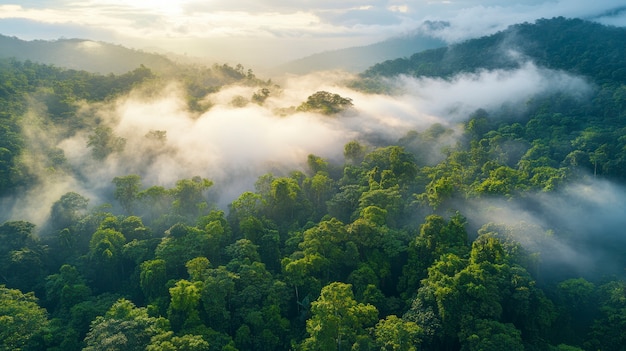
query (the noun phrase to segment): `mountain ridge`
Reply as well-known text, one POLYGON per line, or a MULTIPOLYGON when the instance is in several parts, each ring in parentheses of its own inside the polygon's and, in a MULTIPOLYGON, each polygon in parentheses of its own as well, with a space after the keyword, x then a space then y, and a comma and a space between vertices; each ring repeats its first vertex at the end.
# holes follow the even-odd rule
POLYGON ((403 35, 404 36, 395 37, 368 45, 351 47, 317 53, 278 66, 275 70, 289 73, 300 74, 310 73, 314 71, 340 69, 350 72, 355 73, 361 72, 374 64, 382 61, 399 57, 405 57, 424 50, 445 46, 445 41, 430 36, 418 33, 403 35))
POLYGON ((51 41, 43 40, 36 40, 28 41, 0 34, 0 58, 13 58, 23 61, 27 60, 39 63, 57 66, 69 69, 83 70, 95 73, 106 74, 122 74, 133 70, 142 65, 159 70, 169 70, 176 64, 161 54, 150 53, 135 49, 127 48, 121 45, 85 39, 60 39, 51 41))
POLYGON ((626 83, 626 69, 621 63, 621 58, 626 56, 626 28, 604 25, 579 19, 567 19, 563 17, 557 17, 550 19, 541 19, 532 24, 527 22, 510 26, 508 29, 488 36, 469 40, 443 48, 432 49, 417 53, 408 58, 400 58, 375 64, 361 74, 361 78, 389 77, 400 75, 442 77, 450 77, 458 73, 473 72, 483 69, 513 69, 530 60, 541 66, 551 69, 562 70, 585 76, 594 76, 599 83, 614 81, 626 83))

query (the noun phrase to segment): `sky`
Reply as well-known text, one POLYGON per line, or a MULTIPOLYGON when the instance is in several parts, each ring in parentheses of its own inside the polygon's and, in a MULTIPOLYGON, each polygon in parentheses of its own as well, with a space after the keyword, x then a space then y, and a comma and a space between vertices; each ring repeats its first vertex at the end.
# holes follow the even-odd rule
POLYGON ((238 62, 255 62, 261 65, 271 66, 323 51, 370 44, 391 37, 423 30, 425 21, 447 21, 450 25, 436 34, 450 43, 495 32, 515 23, 557 16, 587 18, 606 24, 626 26, 626 6, 621 0, 525 0, 521 1, 501 0, 359 0, 174 0, 0 0, 0 34, 12 36, 27 40, 40 39, 79 38, 103 41, 149 51, 167 51, 183 55, 221 60, 236 58, 238 62))

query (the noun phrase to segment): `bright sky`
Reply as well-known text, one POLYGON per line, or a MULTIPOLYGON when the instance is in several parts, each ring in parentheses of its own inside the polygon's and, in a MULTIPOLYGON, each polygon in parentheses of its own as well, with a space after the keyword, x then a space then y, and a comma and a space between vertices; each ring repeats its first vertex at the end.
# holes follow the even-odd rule
POLYGON ((448 41, 457 41, 503 29, 510 24, 553 16, 580 17, 621 26, 626 25, 626 6, 622 0, 451 0, 371 0, 367 1, 343 0, 101 0, 0 0, 0 34, 15 36, 24 39, 82 38, 116 43, 136 48, 158 48, 195 56, 224 57, 237 57, 244 61, 260 61, 267 64, 283 62, 325 50, 369 44, 386 38, 415 30, 426 20, 436 21, 441 20, 449 21, 452 26, 443 34, 448 41))

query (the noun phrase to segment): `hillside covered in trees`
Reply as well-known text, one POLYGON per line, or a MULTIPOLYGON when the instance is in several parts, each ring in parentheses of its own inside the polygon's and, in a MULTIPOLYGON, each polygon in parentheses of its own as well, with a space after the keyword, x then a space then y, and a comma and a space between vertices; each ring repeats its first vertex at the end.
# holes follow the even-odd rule
POLYGON ((349 84, 371 93, 321 84, 303 93, 258 77, 240 65, 180 66, 162 71, 143 65, 127 73, 102 75, 12 59, 0 61, 0 350, 622 350, 626 342, 626 221, 626 133, 625 30, 581 21, 558 18, 517 25, 499 34, 375 65, 349 84), (428 93, 445 88, 434 100, 446 100, 467 83, 470 105, 457 101, 428 110, 428 93), (539 82, 514 99, 482 100, 478 97, 533 81, 539 82), (412 114, 405 112, 414 100, 425 111, 412 114), (384 114, 415 115, 416 119, 392 119, 384 114), (484 90, 471 94, 479 80, 484 90))
POLYGON ((596 83, 615 82, 625 83, 626 79, 626 70, 623 65, 623 58, 626 53, 626 49, 622 44, 626 38, 626 33, 622 27, 609 27, 599 24, 578 19, 559 18, 539 20, 535 23, 525 23, 512 26, 502 32, 443 48, 428 50, 414 54, 409 58, 401 58, 387 61, 374 65, 363 73, 362 77, 392 76, 402 74, 417 76, 449 77, 462 72, 475 72, 479 70, 510 69, 516 68, 529 61, 546 68, 566 71, 594 78, 596 83))

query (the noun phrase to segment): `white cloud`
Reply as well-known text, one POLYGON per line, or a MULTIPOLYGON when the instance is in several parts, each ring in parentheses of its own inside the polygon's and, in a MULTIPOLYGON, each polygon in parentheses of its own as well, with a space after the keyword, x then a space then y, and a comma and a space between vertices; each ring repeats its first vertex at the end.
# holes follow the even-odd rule
POLYGON ((451 2, 448 6, 434 6, 433 11, 424 13, 423 19, 434 21, 445 21, 451 24, 443 30, 437 31, 435 35, 451 43, 491 34, 505 29, 512 24, 534 21, 541 18, 549 18, 561 16, 565 17, 598 20, 605 23, 613 21, 625 24, 626 13, 622 12, 615 17, 601 16, 606 12, 620 7, 615 0, 599 0, 591 2, 585 0, 529 1, 511 3, 506 1, 495 0, 486 2, 482 1, 469 1, 458 3, 451 2))
POLYGON ((537 0, 512 3, 504 0, 432 1, 371 0, 367 1, 258 0, 202 1, 195 0, 163 1, 88 0, 84 1, 33 1, 0 5, 0 20, 23 19, 31 22, 12 22, 4 27, 5 34, 19 36, 53 38, 56 27, 59 36, 72 32, 71 37, 94 36, 86 39, 110 41, 134 47, 158 47, 198 56, 208 56, 221 59, 227 55, 231 61, 251 61, 239 58, 253 56, 259 64, 277 64, 325 50, 364 45, 416 29, 424 20, 447 21, 452 24, 436 34, 451 42, 493 33, 515 23, 556 16, 595 18, 606 24, 626 24, 624 12, 609 17, 605 12, 618 6, 614 0, 599 0, 592 2, 581 0, 563 0, 555 1, 537 0), (24 28, 34 23, 48 24, 40 29, 24 28))
POLYGON ((460 74, 450 79, 428 78, 399 77, 398 85, 404 90, 406 95, 421 103, 421 110, 431 115, 442 116, 451 121, 459 121, 464 119, 478 108, 491 109, 497 109, 504 103, 517 106, 521 109, 526 101, 535 94, 540 94, 561 91, 580 97, 585 97, 591 88, 583 78, 570 75, 564 72, 550 70, 538 67, 531 62, 522 65, 519 69, 511 70, 497 70, 460 74))

